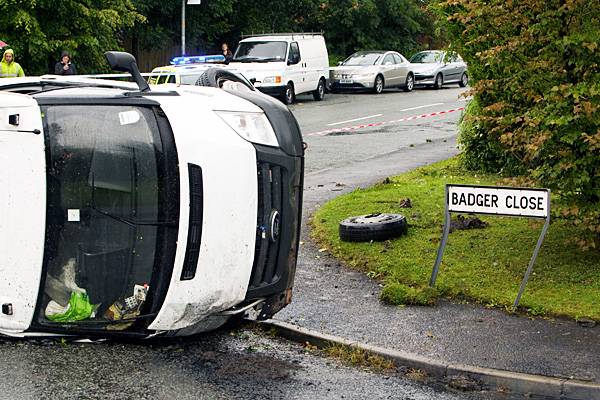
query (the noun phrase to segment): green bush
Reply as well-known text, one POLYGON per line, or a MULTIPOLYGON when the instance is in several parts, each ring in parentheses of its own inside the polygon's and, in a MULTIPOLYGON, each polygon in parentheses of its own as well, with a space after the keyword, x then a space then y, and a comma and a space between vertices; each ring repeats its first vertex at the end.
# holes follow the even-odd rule
POLYGON ((519 1, 439 0, 434 7, 445 22, 453 49, 458 51, 468 63, 473 85, 470 91, 477 105, 469 108, 460 130, 466 166, 518 175, 524 174, 532 184, 550 188, 560 195, 562 206, 559 214, 587 227, 586 237, 580 239, 581 245, 591 247, 600 245, 600 59, 600 2, 585 0, 525 0, 519 1))
POLYGON ((472 99, 465 108, 465 114, 460 121, 458 139, 459 145, 464 155, 462 162, 465 167, 470 170, 478 170, 490 173, 511 169, 513 171, 517 169, 518 161, 502 145, 494 135, 489 135, 483 124, 473 119, 472 116, 481 114, 481 108, 477 99, 472 99))

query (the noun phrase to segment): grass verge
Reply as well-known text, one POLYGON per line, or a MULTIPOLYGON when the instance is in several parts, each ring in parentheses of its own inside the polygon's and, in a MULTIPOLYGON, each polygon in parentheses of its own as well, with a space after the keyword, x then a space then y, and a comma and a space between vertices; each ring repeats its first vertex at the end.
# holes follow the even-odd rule
MULTIPOLYGON (((490 185, 501 185, 502 177, 495 175, 483 175, 462 169, 457 157, 391 178, 369 189, 355 191, 332 200, 320 208, 312 218, 313 236, 316 241, 349 266, 366 272, 370 277, 381 280, 385 283, 381 299, 396 304, 432 304, 436 294, 426 290, 440 240, 444 209, 444 185, 448 183, 490 185), (409 221, 409 235, 390 241, 366 243, 350 243, 339 241, 338 222, 350 216, 367 214, 376 212, 403 213, 409 221), (412 208, 400 208, 400 201, 406 198, 411 198, 412 208)), ((436 286, 437 293, 445 297, 473 300, 487 306, 505 308, 511 307, 540 233, 542 221, 521 218, 480 216, 489 226, 484 229, 456 231, 450 234, 436 286)), ((578 228, 561 219, 553 219, 520 305, 529 314, 600 320, 600 250, 582 251, 573 241, 578 228)))

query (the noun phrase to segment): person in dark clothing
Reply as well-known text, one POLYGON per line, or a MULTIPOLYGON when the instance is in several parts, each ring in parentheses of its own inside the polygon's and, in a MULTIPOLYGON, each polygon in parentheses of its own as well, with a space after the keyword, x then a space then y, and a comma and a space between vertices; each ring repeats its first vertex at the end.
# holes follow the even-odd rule
POLYGON ((227 64, 233 59, 233 55, 231 51, 230 51, 227 43, 223 43, 221 47, 222 49, 222 53, 225 58, 225 64, 227 64))
POLYGON ((61 61, 57 62, 54 69, 54 74, 59 75, 76 75, 77 73, 75 65, 71 61, 70 55, 67 51, 63 51, 61 55, 61 61))

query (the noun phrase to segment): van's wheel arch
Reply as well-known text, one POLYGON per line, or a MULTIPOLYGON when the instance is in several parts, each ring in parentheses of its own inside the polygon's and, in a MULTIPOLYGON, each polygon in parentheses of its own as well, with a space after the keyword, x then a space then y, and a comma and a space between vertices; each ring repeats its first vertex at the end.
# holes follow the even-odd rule
POLYGON ((324 99, 326 88, 326 83, 325 78, 321 77, 319 80, 317 87, 313 93, 313 97, 315 101, 321 101, 324 99))
POLYGON ((373 92, 376 94, 380 94, 382 93, 385 86, 385 81, 383 75, 379 74, 375 77, 373 92))
POLYGON ((289 105, 293 103, 295 99, 295 91, 294 86, 292 81, 288 82, 283 93, 280 98, 284 104, 289 105))
POLYGON ((249 88, 249 89, 254 90, 253 87, 248 86, 248 82, 238 76, 230 71, 225 70, 220 68, 209 68, 200 75, 195 84, 195 85, 200 86, 214 87, 221 88, 224 81, 231 81, 241 83, 249 88))

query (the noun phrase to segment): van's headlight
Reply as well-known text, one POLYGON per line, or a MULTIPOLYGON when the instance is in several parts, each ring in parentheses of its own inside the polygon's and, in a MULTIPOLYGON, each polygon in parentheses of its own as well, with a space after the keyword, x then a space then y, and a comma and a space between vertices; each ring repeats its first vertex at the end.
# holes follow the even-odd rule
POLYGON ((275 133, 269 121, 264 113, 260 112, 245 112, 223 111, 215 111, 217 115, 223 119, 238 135, 249 142, 271 146, 279 146, 275 133))
POLYGON ((267 76, 269 77, 265 77, 262 81, 262 83, 281 83, 282 79, 282 77, 280 76, 267 76))

